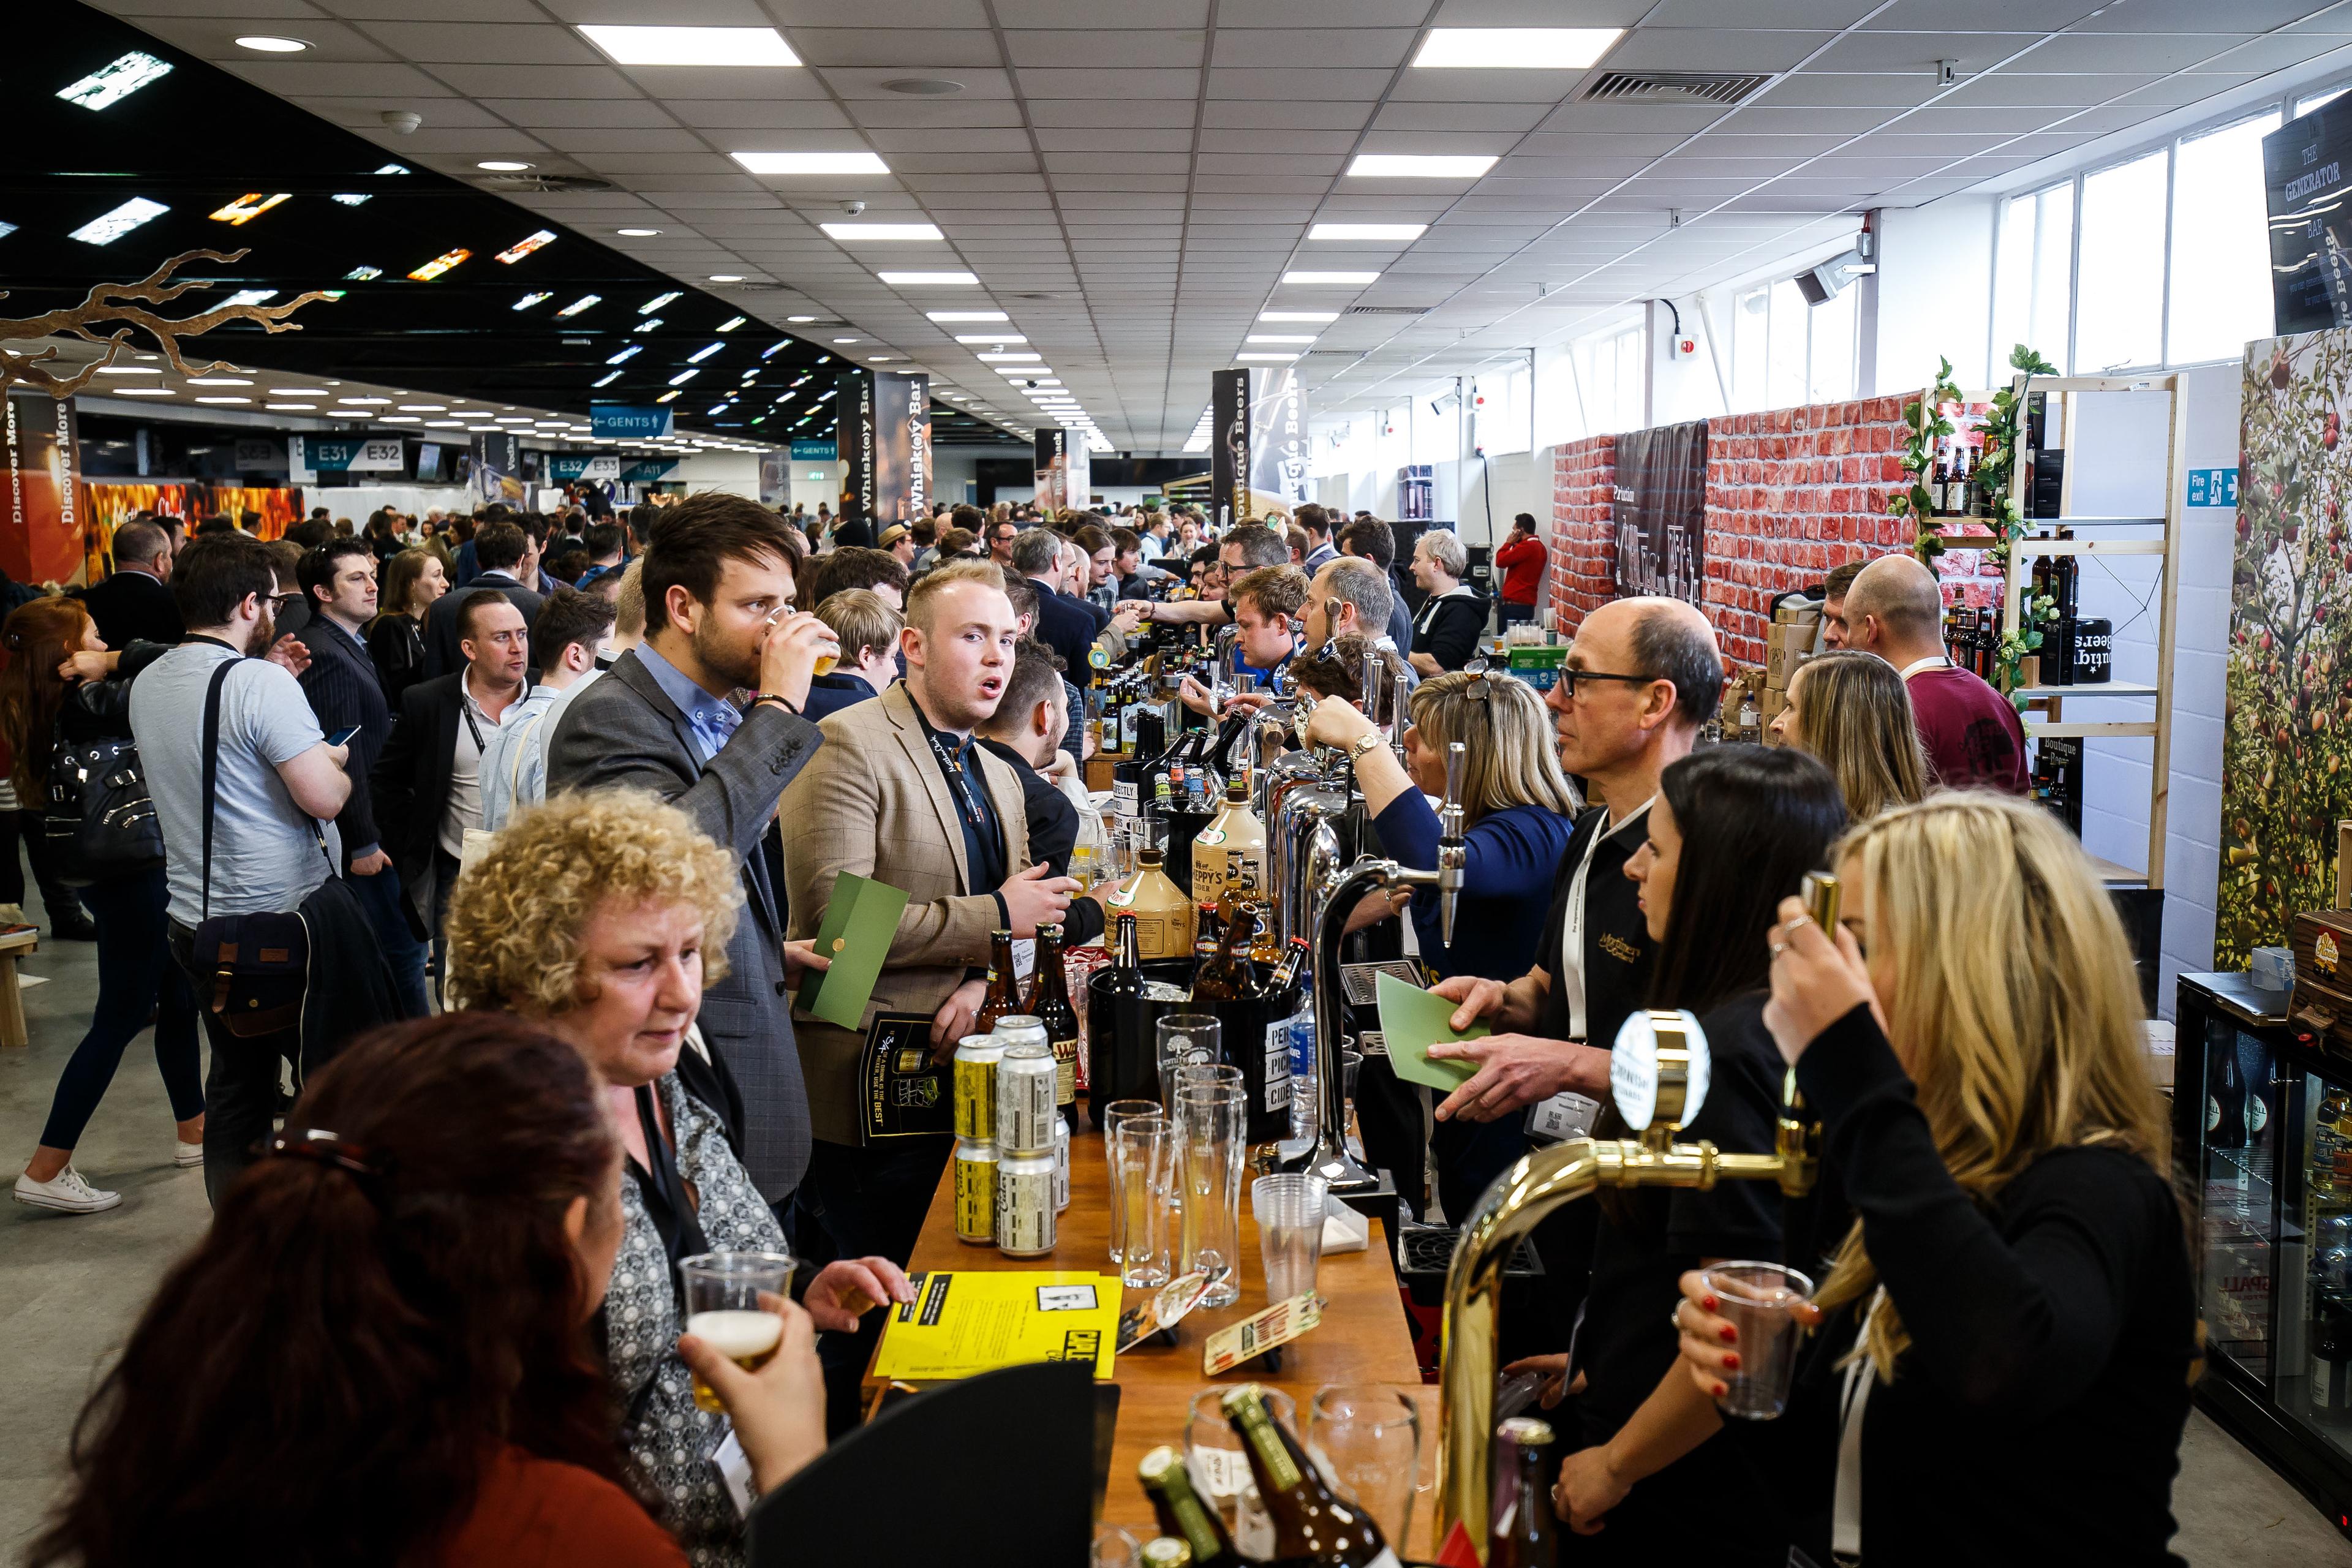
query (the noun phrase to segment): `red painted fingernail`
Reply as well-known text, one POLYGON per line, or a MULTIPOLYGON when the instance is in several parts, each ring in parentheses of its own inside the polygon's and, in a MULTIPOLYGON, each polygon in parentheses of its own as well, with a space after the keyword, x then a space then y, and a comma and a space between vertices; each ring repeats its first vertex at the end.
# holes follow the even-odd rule
POLYGON ((1735 1326, 1727 1323, 1722 1326, 1720 1332, 1720 1338, 1727 1343, 1735 1342, 1737 1339, 1737 1331, 1735 1326))
POLYGON ((1736 1352, 1726 1352, 1722 1358, 1722 1365, 1727 1370, 1739 1370, 1739 1358, 1736 1352))
POLYGON ((1706 1311, 1713 1312, 1718 1310, 1718 1303, 1716 1298, 1709 1296, 1702 1299, 1701 1305, 1706 1311))
POLYGON ((1720 1398, 1727 1395, 1727 1384, 1723 1383, 1717 1383, 1714 1392, 1715 1397, 1720 1398))

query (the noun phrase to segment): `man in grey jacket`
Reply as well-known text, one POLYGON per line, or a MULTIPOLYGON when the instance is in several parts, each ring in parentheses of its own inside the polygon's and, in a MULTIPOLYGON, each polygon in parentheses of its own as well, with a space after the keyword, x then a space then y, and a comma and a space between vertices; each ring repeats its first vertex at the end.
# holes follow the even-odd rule
POLYGON ((687 812, 740 867, 747 908, 727 948, 728 974, 707 986, 698 1020, 705 1039, 735 1079, 744 1104, 743 1163, 765 1198, 780 1205, 798 1186, 810 1157, 809 1108, 789 1010, 797 961, 788 970, 782 865, 773 822, 781 793, 821 745, 819 729, 801 716, 818 657, 839 653, 835 636, 813 616, 788 615, 805 544, 776 514, 743 498, 707 492, 670 509, 655 530, 640 572, 647 611, 646 639, 562 711, 548 752, 549 789, 647 788, 687 812), (738 690, 754 694, 740 708, 738 690))

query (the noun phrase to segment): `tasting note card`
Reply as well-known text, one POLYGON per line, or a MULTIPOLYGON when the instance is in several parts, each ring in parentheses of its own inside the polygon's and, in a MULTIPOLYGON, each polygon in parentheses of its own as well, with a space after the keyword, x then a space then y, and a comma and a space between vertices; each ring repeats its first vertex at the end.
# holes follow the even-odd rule
POLYGON ((890 947, 909 895, 886 884, 845 872, 838 877, 814 942, 815 952, 831 960, 830 969, 807 973, 796 999, 799 1009, 849 1031, 862 1028, 865 1009, 890 947))

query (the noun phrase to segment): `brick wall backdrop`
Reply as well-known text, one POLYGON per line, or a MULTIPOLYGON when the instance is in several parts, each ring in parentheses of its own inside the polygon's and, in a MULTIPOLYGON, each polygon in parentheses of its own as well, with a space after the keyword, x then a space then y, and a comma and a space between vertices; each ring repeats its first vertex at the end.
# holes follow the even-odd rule
MULTIPOLYGON (((1705 536, 1705 605, 1729 659, 1751 666, 1764 661, 1763 626, 1775 595, 1820 582, 1831 567, 1908 547, 1914 525, 1886 513, 1887 499, 1902 484, 1903 397, 1888 397, 1720 417, 1709 420, 1705 536)), ((1612 522, 1613 438, 1605 437, 1559 447, 1556 458, 1551 597, 1561 630, 1572 632, 1584 612, 1615 595, 1612 522)), ((1999 577, 1975 550, 1955 548, 1941 558, 1948 600, 1982 605, 1996 601, 1999 577)))

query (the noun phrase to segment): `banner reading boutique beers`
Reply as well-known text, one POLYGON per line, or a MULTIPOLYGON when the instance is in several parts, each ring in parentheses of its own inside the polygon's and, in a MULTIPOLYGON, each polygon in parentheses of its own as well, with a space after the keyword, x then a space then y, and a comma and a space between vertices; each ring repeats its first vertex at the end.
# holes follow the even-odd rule
POLYGON ((1303 381, 1294 365, 1273 368, 1219 371, 1213 377, 1211 506, 1218 524, 1262 519, 1277 510, 1287 516, 1309 499, 1307 416, 1303 381))
POLYGON ((892 523, 910 521, 928 512, 931 500, 930 431, 927 376, 850 370, 841 375, 838 448, 845 467, 843 518, 868 522, 877 532, 892 523))

